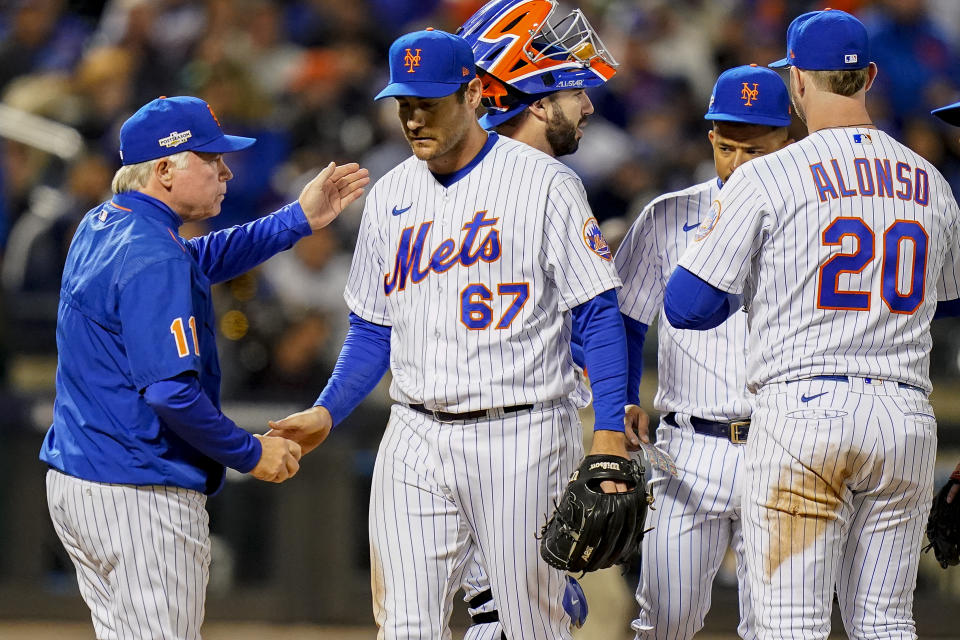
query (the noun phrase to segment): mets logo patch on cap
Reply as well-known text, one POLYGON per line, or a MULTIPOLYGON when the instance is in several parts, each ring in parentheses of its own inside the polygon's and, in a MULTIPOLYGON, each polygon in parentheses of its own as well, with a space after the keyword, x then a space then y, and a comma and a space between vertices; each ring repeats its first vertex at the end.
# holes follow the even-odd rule
POLYGON ((596 218, 592 217, 585 222, 583 229, 583 238, 588 248, 604 260, 611 261, 612 255, 608 245, 603 236, 596 218))
POLYGON ((695 241, 700 241, 708 236, 712 231, 718 222, 722 206, 719 200, 714 200, 711 205, 708 216, 702 221, 695 235, 695 241))

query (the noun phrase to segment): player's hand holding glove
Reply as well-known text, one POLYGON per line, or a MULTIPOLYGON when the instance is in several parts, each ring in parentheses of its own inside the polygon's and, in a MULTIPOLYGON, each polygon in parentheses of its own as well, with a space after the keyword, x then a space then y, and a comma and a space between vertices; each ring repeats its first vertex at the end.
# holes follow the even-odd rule
POLYGON ((949 480, 940 490, 934 499, 926 529, 929 545, 925 547, 923 551, 929 551, 932 547, 936 559, 944 569, 955 565, 960 564, 960 496, 957 495, 960 490, 960 464, 951 475, 949 480))
POLYGON ((625 562, 638 552, 648 504, 643 467, 636 462, 616 455, 588 455, 574 474, 552 516, 542 529, 540 549, 541 555, 548 564, 558 569, 574 572, 594 571, 625 562), (600 485, 606 481, 626 484, 626 492, 605 493, 600 485))

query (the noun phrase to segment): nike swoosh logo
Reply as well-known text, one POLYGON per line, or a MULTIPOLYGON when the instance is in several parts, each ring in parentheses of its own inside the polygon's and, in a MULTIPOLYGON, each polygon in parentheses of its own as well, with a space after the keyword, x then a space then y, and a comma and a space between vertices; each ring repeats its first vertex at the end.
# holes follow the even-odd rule
POLYGON ((810 396, 806 396, 805 394, 801 396, 801 402, 806 403, 817 398, 827 394, 830 392, 824 392, 810 396))
POLYGON ((700 221, 698 221, 692 224, 684 224, 682 229, 686 232, 692 231, 700 226, 700 221))
POLYGON ((397 216, 402 214, 411 209, 412 205, 412 204, 404 208, 400 209, 398 209, 395 205, 392 210, 392 214, 393 216, 397 216))

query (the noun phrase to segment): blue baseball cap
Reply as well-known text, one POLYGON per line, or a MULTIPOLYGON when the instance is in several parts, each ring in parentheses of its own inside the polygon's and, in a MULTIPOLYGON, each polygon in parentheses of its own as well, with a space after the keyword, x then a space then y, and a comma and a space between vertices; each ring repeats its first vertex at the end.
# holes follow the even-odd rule
POLYGON ((463 84, 473 79, 476 75, 473 52, 468 43, 460 37, 446 32, 430 28, 399 37, 390 47, 389 56, 390 82, 374 99, 378 100, 393 96, 409 96, 425 98, 440 98, 452 94, 463 84))
POLYGON ((952 104, 932 110, 931 113, 949 124, 960 126, 960 101, 952 104))
POLYGON ((255 138, 225 135, 218 120, 209 105, 199 98, 186 96, 158 98, 146 104, 125 121, 120 130, 120 157, 123 165, 130 165, 171 155, 187 150, 215 153, 238 151, 254 144, 255 138))
POLYGON ((854 16, 841 10, 828 9, 803 14, 794 19, 787 30, 787 57, 770 64, 771 68, 782 68, 792 66, 806 70, 836 70, 859 69, 867 67, 870 63, 868 34, 864 25, 854 16))
POLYGON ((791 123, 790 102, 786 85, 777 73, 769 69, 752 64, 732 68, 725 71, 720 75, 714 87, 704 119, 714 121, 736 122, 779 127, 787 126, 791 123))

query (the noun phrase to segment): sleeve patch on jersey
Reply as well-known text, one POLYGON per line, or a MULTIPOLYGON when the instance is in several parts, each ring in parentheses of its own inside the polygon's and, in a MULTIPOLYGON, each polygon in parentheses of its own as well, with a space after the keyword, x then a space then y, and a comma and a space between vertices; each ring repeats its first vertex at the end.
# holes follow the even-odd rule
POLYGON ((721 210, 721 204, 719 200, 714 200, 711 205, 708 216, 702 221, 695 235, 695 241, 700 241, 707 237, 712 231, 718 222, 721 210))
POLYGON ((591 217, 585 223, 583 229, 583 238, 588 248, 604 260, 608 261, 612 261, 612 255, 608 245, 603 237, 598 223, 595 217, 591 217))

